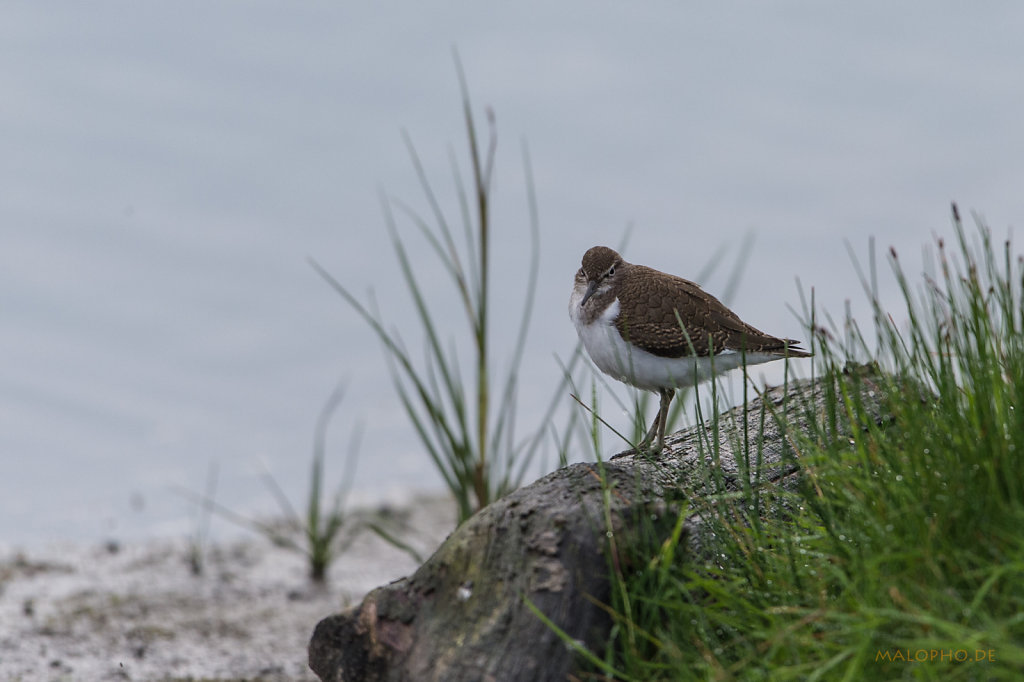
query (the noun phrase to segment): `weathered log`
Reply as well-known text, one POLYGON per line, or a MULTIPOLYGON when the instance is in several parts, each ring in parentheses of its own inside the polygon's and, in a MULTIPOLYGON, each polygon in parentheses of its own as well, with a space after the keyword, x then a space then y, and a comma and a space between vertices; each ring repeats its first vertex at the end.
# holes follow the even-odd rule
MULTIPOLYGON (((796 471, 791 447, 793 431, 808 431, 814 416, 823 414, 825 386, 804 381, 791 384, 785 394, 780 386, 769 390, 745 407, 725 412, 718 420, 717 448, 708 447, 715 436, 711 426, 689 428, 668 438, 666 451, 656 459, 626 451, 603 464, 576 464, 562 468, 486 507, 456 529, 435 554, 411 576, 371 591, 359 605, 318 623, 309 647, 309 665, 324 682, 357 681, 564 681, 578 663, 572 650, 525 605, 526 598, 573 638, 600 652, 608 637, 612 621, 597 603, 609 603, 608 532, 617 533, 642 509, 646 515, 670 493, 673 498, 703 496, 715 486, 708 474, 711 459, 728 488, 741 489, 745 411, 748 437, 756 439, 763 423, 760 481, 783 482, 796 471), (762 401, 783 418, 762 417, 762 401), (609 529, 605 521, 606 497, 613 527, 609 529)), ((689 547, 699 552, 702 519, 696 515, 686 521, 689 547)))

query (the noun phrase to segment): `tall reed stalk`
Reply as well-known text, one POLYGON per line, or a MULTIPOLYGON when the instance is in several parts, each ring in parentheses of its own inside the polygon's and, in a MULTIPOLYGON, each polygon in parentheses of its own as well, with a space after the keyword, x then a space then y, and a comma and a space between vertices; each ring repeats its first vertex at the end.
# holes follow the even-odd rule
MULTIPOLYGON (((417 364, 397 331, 391 331, 371 302, 365 304, 314 260, 312 266, 367 324, 383 345, 398 397, 423 446, 455 498, 459 521, 518 486, 545 435, 550 416, 524 439, 517 441, 514 433, 518 386, 517 378, 535 298, 539 260, 539 226, 528 153, 522 152, 529 208, 529 252, 523 256, 525 279, 514 284, 524 291, 522 311, 504 381, 495 385, 491 341, 491 252, 492 240, 491 189, 497 142, 494 116, 489 112, 486 148, 482 149, 461 63, 456 59, 471 171, 471 186, 468 193, 453 158, 455 185, 462 225, 462 246, 457 245, 450 222, 410 139, 404 138, 429 210, 429 221, 400 200, 383 199, 384 216, 403 281, 416 309, 418 330, 425 339, 426 360, 417 364), (467 323, 473 355, 473 380, 465 383, 460 371, 463 361, 453 342, 440 336, 434 307, 414 270, 413 259, 394 218, 396 208, 422 235, 447 274, 467 323)), ((544 414, 549 416, 560 393, 556 390, 551 407, 544 414)))

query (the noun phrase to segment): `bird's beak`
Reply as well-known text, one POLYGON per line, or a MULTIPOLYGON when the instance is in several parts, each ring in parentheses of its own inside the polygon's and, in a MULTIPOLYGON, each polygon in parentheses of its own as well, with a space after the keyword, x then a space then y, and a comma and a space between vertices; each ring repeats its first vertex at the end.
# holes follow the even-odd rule
POLYGON ((581 306, 585 305, 589 298, 595 293, 598 283, 596 280, 591 280, 588 284, 587 288, 583 297, 580 304, 581 306))

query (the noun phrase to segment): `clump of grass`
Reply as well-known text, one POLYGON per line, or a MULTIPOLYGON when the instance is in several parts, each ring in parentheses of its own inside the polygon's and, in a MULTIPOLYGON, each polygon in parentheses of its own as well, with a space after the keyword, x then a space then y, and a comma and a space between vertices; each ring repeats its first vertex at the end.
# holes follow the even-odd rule
POLYGON ((523 308, 504 382, 495 383, 491 345, 491 185, 497 142, 493 114, 488 115, 489 133, 485 150, 481 147, 463 72, 456 58, 469 151, 471 183, 468 191, 453 159, 453 165, 463 236, 461 248, 456 242, 452 222, 445 213, 409 138, 404 138, 432 217, 426 219, 398 200, 384 199, 385 220, 406 288, 416 307, 418 328, 425 338, 425 361, 418 364, 397 331, 391 331, 371 303, 363 303, 315 261, 311 265, 363 319, 382 343, 391 366, 396 392, 420 440, 456 501, 459 522, 519 485, 546 431, 548 422, 543 423, 523 441, 517 441, 514 434, 518 373, 535 297, 539 257, 538 221, 528 157, 523 151, 530 216, 528 257, 524 259, 523 280, 515 285, 523 290, 523 308), (465 355, 439 333, 434 313, 415 272, 408 248, 397 227, 394 207, 417 228, 448 275, 468 326, 474 376, 466 380, 460 371, 465 355))
POLYGON ((875 307, 873 348, 852 319, 828 332, 816 329, 817 355, 830 396, 815 433, 797 443, 803 486, 794 494, 766 486, 737 495, 711 485, 711 496, 686 500, 674 528, 641 531, 632 545, 620 548, 615 562, 630 569, 611 572, 616 625, 607 650, 592 660, 596 678, 630 680, 747 679, 1019 679, 1024 665, 1024 408, 1024 273, 1008 242, 998 249, 984 225, 969 238, 954 207, 955 249, 938 242, 933 267, 920 285, 912 285, 894 251, 888 257, 907 309, 899 318, 881 308, 873 263, 864 285, 875 307), (706 508, 711 530, 706 536, 712 561, 690 561, 680 543, 681 520, 706 508), (859 398, 866 389, 883 395, 883 418, 859 398), (869 358, 885 371, 846 371, 848 361, 869 358), (847 423, 849 437, 835 437, 847 423))
POLYGON ((202 575, 205 569, 205 562, 211 522, 214 509, 218 470, 216 463, 212 461, 208 468, 205 492, 203 498, 197 505, 195 526, 193 534, 189 539, 187 560, 191 573, 196 576, 202 575))
POLYGON ((272 487, 281 506, 291 520, 291 532, 272 537, 277 543, 306 554, 309 561, 310 577, 314 582, 325 583, 328 568, 337 556, 343 554, 355 539, 360 529, 357 524, 348 523, 349 519, 344 510, 345 499, 354 481, 360 430, 353 432, 341 485, 338 489, 329 507, 323 507, 324 485, 324 462, 326 454, 326 431, 334 412, 340 404, 344 395, 343 387, 339 385, 328 399, 318 418, 315 430, 314 451, 310 474, 310 485, 305 514, 301 515, 291 508, 287 498, 276 484, 272 487), (295 540, 297 530, 303 540, 295 540))
MULTIPOLYGON (((326 433, 332 417, 342 401, 344 394, 343 386, 339 385, 328 398, 318 417, 315 428, 313 454, 310 471, 310 485, 304 513, 298 512, 274 478, 268 473, 262 478, 282 511, 282 521, 268 522, 246 517, 216 502, 212 494, 212 483, 208 483, 207 495, 203 496, 186 491, 179 491, 201 506, 202 533, 198 542, 205 541, 210 512, 215 513, 236 524, 260 534, 276 545, 304 554, 308 560, 310 580, 321 585, 326 582, 328 569, 335 559, 344 553, 365 527, 370 527, 401 549, 408 551, 407 547, 386 535, 383 527, 354 519, 344 510, 346 497, 354 481, 360 430, 353 431, 342 481, 329 505, 325 505, 325 486, 324 467, 326 455, 326 433)), ((190 562, 196 575, 202 570, 202 554, 196 555, 196 541, 190 551, 190 562)))

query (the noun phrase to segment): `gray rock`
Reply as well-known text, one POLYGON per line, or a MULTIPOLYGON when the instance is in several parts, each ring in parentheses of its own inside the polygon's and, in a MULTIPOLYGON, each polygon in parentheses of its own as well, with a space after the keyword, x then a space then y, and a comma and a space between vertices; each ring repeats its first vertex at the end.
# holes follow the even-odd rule
MULTIPOLYGON (((758 473, 742 460, 745 416, 751 443, 760 429, 763 404, 768 406, 760 467, 760 479, 786 485, 794 483, 793 434, 806 431, 823 414, 825 387, 804 381, 791 384, 786 395, 781 387, 773 388, 747 406, 724 413, 718 421, 718 455, 709 452, 714 433, 711 426, 690 428, 668 437, 666 451, 656 459, 626 451, 603 464, 576 464, 562 468, 488 506, 457 528, 437 551, 415 574, 371 591, 359 605, 319 622, 309 645, 309 665, 324 682, 361 681, 529 682, 562 681, 579 665, 576 654, 525 605, 527 599, 571 637, 600 652, 609 635, 611 619, 599 605, 610 603, 607 509, 614 537, 627 531, 638 513, 672 524, 677 516, 667 499, 693 498, 724 487, 741 491, 744 473, 754 480, 758 473), (785 432, 770 412, 784 415, 785 432)), ((704 520, 697 514, 686 521, 687 547, 699 555, 704 520)), ((882 393, 865 377, 863 396, 877 406, 882 393)))

